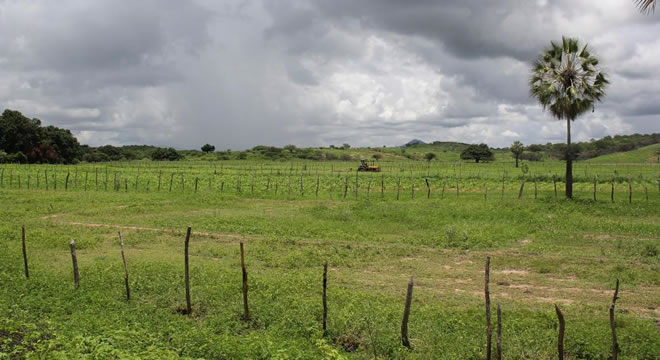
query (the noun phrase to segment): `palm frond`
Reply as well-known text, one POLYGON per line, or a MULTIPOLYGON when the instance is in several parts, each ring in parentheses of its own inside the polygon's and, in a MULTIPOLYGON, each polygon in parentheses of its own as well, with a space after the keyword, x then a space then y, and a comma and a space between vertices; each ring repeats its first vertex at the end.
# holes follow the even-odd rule
POLYGON ((656 3, 656 0, 634 0, 635 3, 638 7, 640 11, 641 12, 646 14, 654 12, 656 3))

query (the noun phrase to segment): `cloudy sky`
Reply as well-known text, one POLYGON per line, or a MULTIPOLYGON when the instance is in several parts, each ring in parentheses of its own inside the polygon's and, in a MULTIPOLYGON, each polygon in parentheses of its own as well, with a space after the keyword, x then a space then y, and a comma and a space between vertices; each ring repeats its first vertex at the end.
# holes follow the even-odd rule
POLYGON ((265 0, 218 1, 146 0, 130 1, 102 0, 0 0, 0 108, 15 109, 50 124, 71 129, 83 144, 152 144, 194 149, 207 142, 221 149, 244 149, 260 144, 314 146, 346 143, 365 146, 400 145, 411 139, 481 142, 502 147, 517 139, 529 143, 561 142, 565 139, 565 124, 554 120, 529 97, 527 85, 530 63, 549 42, 564 35, 578 37, 592 46, 612 80, 606 100, 596 110, 575 122, 574 137, 581 140, 617 134, 660 132, 660 14, 641 15, 631 0, 265 0))

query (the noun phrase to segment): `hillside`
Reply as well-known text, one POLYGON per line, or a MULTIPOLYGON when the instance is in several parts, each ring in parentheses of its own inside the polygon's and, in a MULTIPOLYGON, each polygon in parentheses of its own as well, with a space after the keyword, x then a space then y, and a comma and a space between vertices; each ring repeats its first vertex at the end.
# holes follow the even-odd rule
POLYGON ((660 144, 654 144, 634 150, 614 153, 593 158, 585 161, 591 163, 660 163, 659 158, 658 151, 660 151, 660 144))

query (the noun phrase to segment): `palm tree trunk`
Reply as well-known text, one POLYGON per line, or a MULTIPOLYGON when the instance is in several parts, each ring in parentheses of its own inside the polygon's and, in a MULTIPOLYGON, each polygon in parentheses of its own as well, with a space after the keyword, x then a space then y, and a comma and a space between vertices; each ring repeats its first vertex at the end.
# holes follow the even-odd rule
POLYGON ((519 166, 519 155, 516 155, 515 160, 516 158, 516 168, 520 167, 519 166))
POLYGON ((566 174, 566 185, 565 190, 567 199, 572 199, 572 189, 573 185, 572 172, 572 162, 571 139, 571 119, 567 117, 567 139, 566 174))

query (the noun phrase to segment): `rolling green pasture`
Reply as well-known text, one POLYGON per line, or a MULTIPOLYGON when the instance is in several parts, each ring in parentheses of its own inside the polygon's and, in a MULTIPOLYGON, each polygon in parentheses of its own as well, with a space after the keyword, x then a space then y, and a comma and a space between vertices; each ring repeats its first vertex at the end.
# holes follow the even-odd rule
POLYGON ((485 359, 484 266, 486 255, 491 257, 490 286, 494 317, 496 303, 502 307, 503 359, 556 359, 557 321, 553 304, 560 306, 566 319, 566 359, 607 359, 612 349, 607 311, 616 279, 622 282, 615 316, 622 359, 657 359, 660 354, 660 168, 654 164, 576 163, 575 201, 563 200, 562 162, 529 163, 525 174, 508 162, 484 164, 410 161, 381 161, 382 173, 357 173, 355 162, 270 162, 230 161, 161 163, 143 162, 69 165, 2 165, 0 174, 0 359, 403 359, 485 359), (193 229, 190 246, 192 315, 184 315, 183 242, 187 226, 193 229), (415 282, 409 328, 412 350, 402 347, 399 334, 407 284, 411 275, 415 282), (243 322, 239 242, 245 243, 252 320, 243 322), (321 281, 323 262, 328 261, 328 332, 324 337, 321 328, 321 281), (125 300, 123 272, 117 230, 124 236, 133 298, 125 300), (68 241, 76 240, 81 277, 81 288, 74 290, 68 241), (21 244, 21 225, 26 225, 30 278, 24 277, 21 244), (631 179, 632 201, 627 198, 631 179), (593 201, 594 178, 597 192, 593 201))

